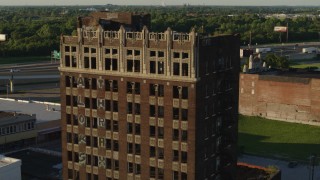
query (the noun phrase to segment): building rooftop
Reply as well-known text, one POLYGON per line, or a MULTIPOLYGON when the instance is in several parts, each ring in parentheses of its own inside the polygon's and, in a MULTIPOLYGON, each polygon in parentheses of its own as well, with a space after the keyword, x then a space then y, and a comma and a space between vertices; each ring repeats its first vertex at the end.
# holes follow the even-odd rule
POLYGON ((36 115, 37 124, 38 123, 40 123, 55 120, 61 119, 61 116, 60 105, 55 103, 49 103, 37 102, 33 101, 33 102, 19 100, 17 101, 13 99, 8 99, 0 98, 0 110, 4 112, 0 113, 0 119, 2 115, 4 117, 10 116, 10 113, 25 114, 25 116, 29 115, 36 115), (2 113, 5 112, 7 113, 2 113))
POLYGON ((31 120, 35 120, 36 118, 34 114, 32 115, 25 114, 21 114, 14 112, 6 112, 0 111, 0 126, 4 125, 8 125, 14 123, 23 122, 31 120))
POLYGON ((5 166, 19 162, 21 162, 21 160, 8 157, 6 157, 2 155, 0 155, 0 168, 4 167, 5 166))

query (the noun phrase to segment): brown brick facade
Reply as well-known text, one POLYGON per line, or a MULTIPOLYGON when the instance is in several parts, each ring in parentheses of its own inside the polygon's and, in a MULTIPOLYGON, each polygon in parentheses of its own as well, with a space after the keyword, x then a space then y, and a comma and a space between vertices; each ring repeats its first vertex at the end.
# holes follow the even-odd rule
POLYGON ((316 123, 320 121, 320 78, 310 78, 283 76, 260 75, 256 74, 240 74, 240 96, 239 113, 247 115, 260 116, 268 118, 289 121, 307 123, 316 123))
POLYGON ((131 32, 122 27, 117 31, 109 31, 99 28, 95 30, 88 30, 84 28, 78 28, 78 37, 61 36, 61 46, 62 58, 60 67, 61 77, 63 179, 175 179, 179 180, 212 179, 235 179, 237 126, 238 98, 239 37, 231 35, 206 38, 199 37, 194 30, 189 33, 177 33, 168 28, 167 32, 159 33, 150 32, 145 26, 141 31, 131 32))

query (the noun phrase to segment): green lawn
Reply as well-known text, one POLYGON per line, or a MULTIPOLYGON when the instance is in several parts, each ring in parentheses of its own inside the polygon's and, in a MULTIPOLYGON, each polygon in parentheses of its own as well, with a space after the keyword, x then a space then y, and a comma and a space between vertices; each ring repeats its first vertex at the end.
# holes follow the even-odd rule
POLYGON ((316 154, 320 155, 320 127, 316 126, 307 125, 270 120, 258 117, 239 116, 239 147, 242 148, 245 153, 255 154, 259 155, 277 157, 288 159, 294 159, 302 161, 306 161, 310 154, 316 154))
POLYGON ((50 56, 30 56, 26 57, 0 57, 0 64, 11 64, 22 63, 39 62, 44 61, 48 61, 50 60, 50 56))
POLYGON ((295 68, 302 68, 303 69, 311 67, 317 67, 319 70, 320 66, 320 63, 313 63, 309 64, 299 64, 293 65, 290 67, 295 68))

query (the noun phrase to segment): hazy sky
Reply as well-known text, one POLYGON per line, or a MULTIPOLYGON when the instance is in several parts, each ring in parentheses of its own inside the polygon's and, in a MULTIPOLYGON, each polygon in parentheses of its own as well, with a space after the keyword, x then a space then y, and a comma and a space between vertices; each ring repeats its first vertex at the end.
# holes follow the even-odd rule
POLYGON ((243 5, 264 6, 277 5, 300 6, 320 6, 320 0, 111 0, 55 0, 1 0, 0 6, 7 5, 18 5, 22 6, 27 5, 102 5, 106 4, 129 5, 161 5, 163 1, 167 5, 180 5, 188 3, 191 5, 243 5))

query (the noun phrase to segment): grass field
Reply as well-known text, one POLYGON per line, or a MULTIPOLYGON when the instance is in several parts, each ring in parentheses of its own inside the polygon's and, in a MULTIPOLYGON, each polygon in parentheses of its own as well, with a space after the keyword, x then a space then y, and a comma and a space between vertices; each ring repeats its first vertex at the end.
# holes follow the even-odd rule
POLYGON ((312 63, 308 64, 299 64, 293 65, 290 67, 295 68, 300 68, 305 69, 311 67, 318 67, 316 68, 320 69, 320 63, 312 63))
POLYGON ((257 117, 239 116, 239 147, 246 153, 282 158, 287 159, 293 159, 303 161, 307 161, 309 156, 312 154, 316 154, 320 155, 320 127, 315 126, 284 122, 264 119, 264 118, 257 117))
POLYGON ((0 64, 11 64, 24 63, 39 62, 44 61, 48 61, 50 60, 50 56, 31 56, 27 57, 0 57, 0 64))

